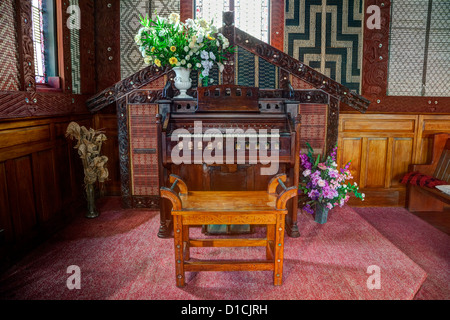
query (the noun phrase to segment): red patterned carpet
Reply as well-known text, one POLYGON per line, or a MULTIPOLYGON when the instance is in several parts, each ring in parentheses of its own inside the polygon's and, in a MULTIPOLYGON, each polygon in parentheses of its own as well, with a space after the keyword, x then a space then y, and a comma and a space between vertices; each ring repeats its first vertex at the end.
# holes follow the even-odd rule
MULTIPOLYGON (((350 207, 334 209, 325 225, 314 223, 312 216, 305 214, 299 214, 300 238, 285 238, 285 256, 283 286, 277 287, 272 286, 272 272, 265 271, 253 272, 209 272, 187 273, 187 287, 177 289, 175 282, 173 247, 173 239, 161 239, 156 236, 159 225, 158 212, 141 210, 121 210, 117 197, 99 205, 101 216, 93 220, 80 218, 30 254, 0 277, 0 299, 97 299, 114 300, 118 299, 191 300, 283 300, 320 299, 413 299, 427 277, 426 272, 350 207), (71 265, 78 265, 81 271, 81 289, 69 290, 65 284, 69 276, 66 268, 71 265), (367 286, 367 268, 372 265, 380 266, 381 288, 370 290, 367 286)), ((265 248, 192 248, 191 258, 201 258, 200 254, 205 254, 210 258, 262 258, 265 253, 265 248)))
POLYGON ((450 300, 450 236, 439 230, 412 214, 403 208, 389 208, 388 210, 384 208, 354 208, 354 210, 370 223, 388 239, 420 266, 428 275, 426 280, 414 299, 421 300, 450 300))

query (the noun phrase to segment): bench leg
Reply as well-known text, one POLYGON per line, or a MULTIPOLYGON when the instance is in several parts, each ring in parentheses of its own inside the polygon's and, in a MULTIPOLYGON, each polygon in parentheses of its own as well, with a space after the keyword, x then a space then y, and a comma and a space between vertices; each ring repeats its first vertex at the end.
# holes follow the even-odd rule
POLYGON ((285 220, 285 216, 277 213, 277 220, 275 232, 275 246, 274 269, 274 285, 276 286, 282 284, 283 266, 284 239, 285 220))
POLYGON ((184 250, 183 254, 184 260, 190 260, 190 255, 189 236, 189 226, 183 225, 183 236, 184 250))
POLYGON ((175 260, 176 282, 177 287, 185 287, 184 259, 183 261, 183 228, 181 219, 181 216, 175 215, 173 224, 174 226, 174 238, 175 260))
POLYGON ((275 225, 271 224, 269 225, 267 225, 266 238, 267 238, 266 255, 266 259, 269 260, 273 260, 274 258, 274 252, 275 230, 275 225))

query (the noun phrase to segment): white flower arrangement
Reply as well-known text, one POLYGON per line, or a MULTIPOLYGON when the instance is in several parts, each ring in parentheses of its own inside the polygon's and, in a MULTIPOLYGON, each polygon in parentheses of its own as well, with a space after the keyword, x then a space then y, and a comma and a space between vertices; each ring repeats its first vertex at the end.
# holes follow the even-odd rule
POLYGON ((159 67, 163 66, 182 67, 200 71, 200 76, 203 80, 203 84, 207 85, 210 72, 215 63, 221 72, 223 72, 226 55, 230 53, 234 53, 234 48, 230 47, 228 39, 223 34, 219 33, 215 26, 203 19, 188 19, 182 23, 178 14, 172 13, 167 19, 157 16, 155 21, 147 17, 141 19, 142 28, 138 32, 135 37, 135 43, 137 44, 146 64, 153 64, 159 67))

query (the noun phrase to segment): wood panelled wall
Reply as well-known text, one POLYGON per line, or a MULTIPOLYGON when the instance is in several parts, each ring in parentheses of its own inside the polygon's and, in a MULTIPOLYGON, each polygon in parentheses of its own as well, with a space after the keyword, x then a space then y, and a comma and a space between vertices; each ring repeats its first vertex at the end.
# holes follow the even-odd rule
POLYGON ((65 131, 70 121, 75 121, 87 127, 92 127, 92 115, 85 115, 20 119, 5 121, 0 121, 0 266, 5 266, 21 254, 37 243, 39 239, 45 239, 60 226, 64 225, 85 206, 83 186, 83 168, 77 152, 73 147, 76 143, 65 138, 65 131))
POLYGON ((367 114, 363 115, 357 114, 341 114, 340 118, 338 148, 338 164, 341 168, 349 161, 353 162, 350 167, 354 180, 366 194, 366 199, 364 203, 357 199, 349 201, 351 205, 381 206, 405 206, 405 186, 400 183, 402 176, 407 172, 409 163, 421 164, 429 161, 431 153, 429 139, 432 134, 440 132, 450 132, 450 115, 425 115, 367 114))

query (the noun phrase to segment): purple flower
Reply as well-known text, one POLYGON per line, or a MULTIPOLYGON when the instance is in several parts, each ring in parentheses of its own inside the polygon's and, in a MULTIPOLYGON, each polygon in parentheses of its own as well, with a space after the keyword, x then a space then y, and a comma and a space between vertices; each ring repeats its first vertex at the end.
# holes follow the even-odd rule
POLYGON ((310 204, 306 204, 303 208, 303 210, 310 214, 314 214, 314 210, 311 208, 310 204))

